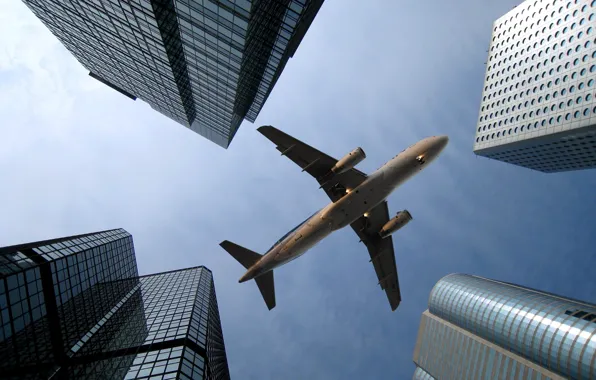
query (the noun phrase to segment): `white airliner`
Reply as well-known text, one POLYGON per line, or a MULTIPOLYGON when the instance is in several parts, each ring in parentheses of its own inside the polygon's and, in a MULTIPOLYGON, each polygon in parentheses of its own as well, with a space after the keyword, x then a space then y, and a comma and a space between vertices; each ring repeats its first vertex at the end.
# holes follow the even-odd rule
POLYGON ((333 232, 349 225, 367 247, 381 287, 385 291, 393 311, 397 308, 401 300, 395 257, 391 235, 410 221, 412 217, 407 210, 399 211, 394 218, 390 218, 386 198, 401 184, 425 167, 438 156, 448 143, 448 136, 435 136, 426 138, 409 147, 390 160, 375 172, 368 176, 353 167, 367 157, 360 147, 353 150, 339 161, 323 153, 271 126, 262 126, 257 130, 277 145, 277 149, 315 178, 330 198, 332 202, 305 220, 282 237, 263 255, 257 253, 226 240, 219 244, 248 270, 240 279, 241 283, 254 278, 269 310, 276 306, 274 286, 273 269, 297 258, 333 232))

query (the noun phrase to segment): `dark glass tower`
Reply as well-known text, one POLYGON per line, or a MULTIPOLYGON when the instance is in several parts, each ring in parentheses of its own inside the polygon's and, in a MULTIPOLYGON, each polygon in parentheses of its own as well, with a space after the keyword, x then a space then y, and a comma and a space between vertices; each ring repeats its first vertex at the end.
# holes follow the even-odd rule
POLYGON ((228 146, 244 118, 253 123, 289 59, 294 53, 322 4, 322 0, 68 0, 23 0, 32 11, 95 78, 132 99, 140 98, 150 104, 152 108, 223 147, 228 146))
POLYGON ((140 379, 148 378, 173 379, 230 379, 215 292, 211 272, 203 266, 146 276, 138 276, 132 238, 126 231, 119 229, 16 246, 0 248, 0 310, 2 327, 0 331, 0 377, 19 379, 140 379))
POLYGON ((539 380, 596 379, 596 305, 516 285, 464 274, 451 274, 441 279, 432 290, 429 300, 429 309, 423 313, 414 354, 414 361, 417 367, 413 379, 437 380, 452 379, 456 380, 473 379, 534 379, 539 380))

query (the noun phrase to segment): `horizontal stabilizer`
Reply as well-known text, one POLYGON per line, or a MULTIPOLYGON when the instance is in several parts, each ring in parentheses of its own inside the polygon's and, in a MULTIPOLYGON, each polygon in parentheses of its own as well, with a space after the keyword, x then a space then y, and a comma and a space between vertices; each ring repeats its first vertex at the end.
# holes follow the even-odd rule
POLYGON ((226 240, 220 243, 220 245, 223 248, 240 263, 247 269, 248 269, 255 263, 261 259, 262 255, 238 245, 226 240))
POLYGON ((274 280, 273 271, 269 271, 255 278, 255 280, 265 302, 269 310, 273 309, 276 305, 274 284, 274 280))

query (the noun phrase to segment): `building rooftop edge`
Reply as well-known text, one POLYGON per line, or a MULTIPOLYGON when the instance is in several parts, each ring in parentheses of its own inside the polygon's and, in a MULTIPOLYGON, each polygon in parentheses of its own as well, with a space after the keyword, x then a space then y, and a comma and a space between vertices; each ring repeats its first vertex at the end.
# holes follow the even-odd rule
POLYGON ((23 243, 2 247, 0 247, 0 254, 5 254, 18 251, 24 249, 26 249, 44 245, 51 244, 63 241, 79 238, 96 234, 121 230, 128 234, 128 235, 132 236, 129 232, 122 228, 115 228, 113 229, 103 230, 99 231, 81 234, 62 237, 51 239, 41 240, 33 242, 23 243))

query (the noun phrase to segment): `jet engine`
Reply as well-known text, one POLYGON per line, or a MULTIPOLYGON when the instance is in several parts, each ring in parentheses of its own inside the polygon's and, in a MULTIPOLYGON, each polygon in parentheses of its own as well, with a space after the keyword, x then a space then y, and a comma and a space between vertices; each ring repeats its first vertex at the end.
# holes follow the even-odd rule
POLYGON ((340 174, 345 172, 355 167, 359 163, 366 158, 366 155, 362 148, 358 147, 349 153, 341 159, 335 164, 331 170, 335 174, 340 174))
POLYGON ((412 220, 412 215, 406 210, 398 211, 397 215, 386 223, 379 232, 379 236, 382 238, 386 238, 395 232, 400 229, 412 220))

